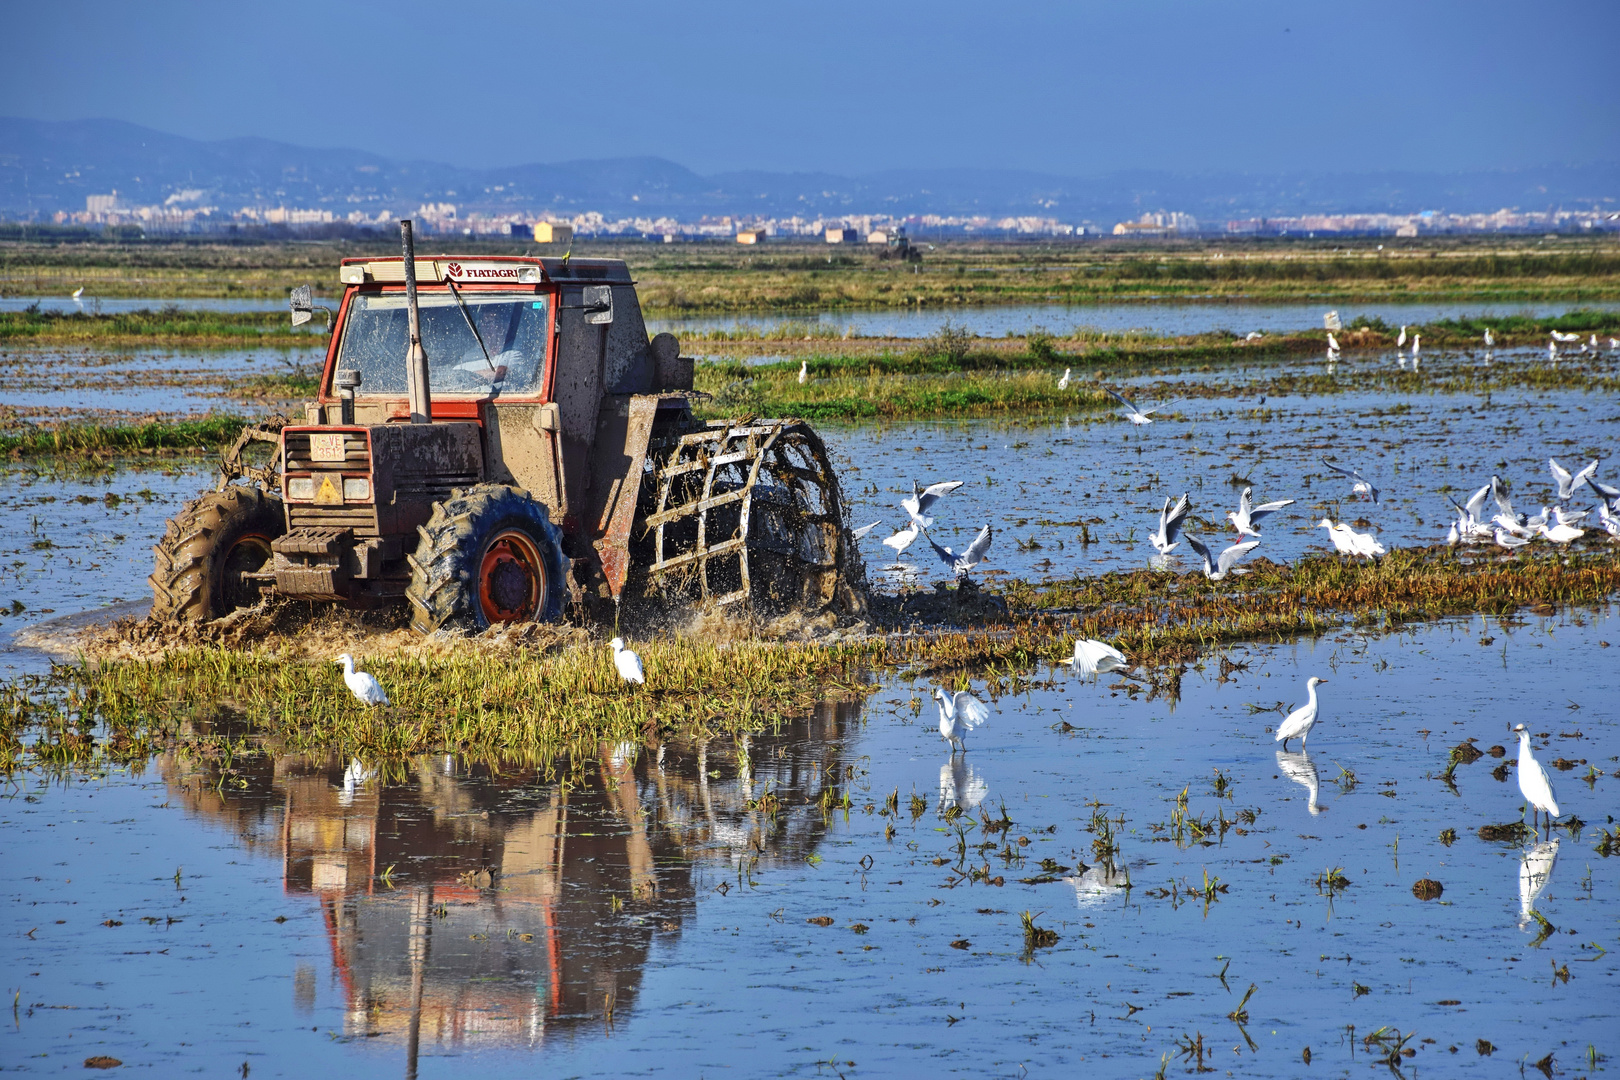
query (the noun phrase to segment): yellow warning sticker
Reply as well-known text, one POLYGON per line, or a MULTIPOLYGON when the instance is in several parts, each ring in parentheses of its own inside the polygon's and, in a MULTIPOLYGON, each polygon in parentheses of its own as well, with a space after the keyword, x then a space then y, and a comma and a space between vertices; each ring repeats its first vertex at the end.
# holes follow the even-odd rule
POLYGON ((316 492, 314 500, 317 504, 341 505, 344 501, 342 493, 341 482, 335 479, 332 474, 325 474, 316 492))

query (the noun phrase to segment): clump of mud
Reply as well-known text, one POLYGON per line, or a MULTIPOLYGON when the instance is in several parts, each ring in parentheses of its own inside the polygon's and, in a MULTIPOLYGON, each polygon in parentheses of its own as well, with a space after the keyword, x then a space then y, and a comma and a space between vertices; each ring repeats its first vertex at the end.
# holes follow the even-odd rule
POLYGON ((948 582, 936 582, 932 592, 919 591, 893 596, 873 594, 871 598, 871 613, 881 626, 899 628, 923 625, 964 627, 1005 624, 1011 621, 1008 605, 1001 596, 983 590, 970 579, 962 579, 952 588, 948 582))
POLYGON ((289 659, 330 659, 343 652, 436 657, 454 652, 549 652, 594 641, 591 633, 567 624, 521 624, 491 628, 480 634, 445 632, 425 637, 410 628, 408 612, 400 607, 365 613, 275 597, 209 622, 168 622, 129 618, 77 631, 70 642, 76 651, 93 660, 153 660, 176 650, 205 647, 264 652, 289 659))
POLYGON ((831 611, 811 616, 795 610, 771 619, 763 619, 744 608, 709 604, 699 605, 684 622, 672 627, 681 636, 721 646, 753 641, 811 642, 829 645, 862 640, 869 635, 870 627, 865 621, 841 619, 831 611))

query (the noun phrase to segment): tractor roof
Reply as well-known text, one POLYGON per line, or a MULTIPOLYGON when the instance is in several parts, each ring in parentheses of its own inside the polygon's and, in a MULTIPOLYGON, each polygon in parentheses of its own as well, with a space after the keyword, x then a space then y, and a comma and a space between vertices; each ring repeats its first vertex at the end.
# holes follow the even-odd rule
MULTIPOLYGON (((537 284, 543 281, 585 281, 630 284, 632 280, 624 260, 544 257, 488 256, 482 257, 440 256, 432 259, 416 258, 415 263, 417 280, 425 284, 450 280, 460 284, 537 284)), ((344 284, 399 283, 404 281, 403 257, 380 258, 344 258, 340 268, 340 279, 344 284)))

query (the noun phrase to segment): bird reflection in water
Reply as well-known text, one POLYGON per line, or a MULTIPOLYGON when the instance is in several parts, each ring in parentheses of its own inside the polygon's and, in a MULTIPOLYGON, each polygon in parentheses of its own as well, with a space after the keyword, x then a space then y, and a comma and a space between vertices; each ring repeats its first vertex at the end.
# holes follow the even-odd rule
POLYGON ((1115 890, 1124 886, 1129 878, 1124 868, 1111 868, 1105 864, 1084 868, 1082 873, 1063 877, 1064 881, 1074 889, 1077 907, 1082 909, 1102 904, 1116 895, 1115 890))
MULTIPOLYGON (((462 1052, 497 1047, 539 1047, 547 1036, 573 1038, 624 1024, 636 1004, 642 970, 655 943, 678 933, 696 908, 697 877, 704 866, 798 866, 814 853, 829 825, 818 806, 840 800, 852 773, 845 747, 859 724, 859 703, 830 704, 749 741, 607 743, 550 759, 472 761, 453 755, 425 755, 379 766, 332 755, 288 755, 235 761, 232 784, 224 784, 217 764, 174 754, 159 761, 177 806, 230 827, 245 850, 281 860, 284 892, 308 899, 328 934, 345 1035, 400 1047, 408 1077, 420 1052, 462 1052)), ((968 770, 958 790, 984 792, 968 770)))
POLYGON ((1280 772, 1291 780, 1305 787, 1308 793, 1308 809, 1313 817, 1328 809, 1318 803, 1319 791, 1319 775, 1317 769, 1309 755, 1303 750, 1296 752, 1277 750, 1276 761, 1280 772))
POLYGON ((938 812, 943 813, 953 806, 964 812, 974 810, 988 794, 988 785, 975 768, 969 764, 965 756, 953 754, 947 762, 941 765, 939 775, 939 803, 938 812))
POLYGON ((1534 919, 1532 912, 1536 901, 1548 884, 1555 865, 1560 841, 1555 838, 1539 842, 1522 853, 1519 871, 1519 888, 1520 912, 1518 927, 1522 930, 1527 930, 1534 919))

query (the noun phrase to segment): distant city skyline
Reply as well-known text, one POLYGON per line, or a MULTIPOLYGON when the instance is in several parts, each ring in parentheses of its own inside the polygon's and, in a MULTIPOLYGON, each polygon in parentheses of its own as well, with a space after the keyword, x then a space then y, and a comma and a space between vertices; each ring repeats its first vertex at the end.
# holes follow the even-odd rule
POLYGON ((1387 0, 1304 6, 1279 0, 1223 5, 1150 0, 1116 4, 980 5, 915 0, 879 5, 830 0, 813 8, 708 2, 671 6, 628 1, 612 8, 495 3, 469 8, 407 0, 395 3, 206 5, 162 0, 138 8, 90 0, 66 9, 24 4, 8 12, 9 55, 0 80, 6 114, 42 120, 114 118, 206 141, 250 136, 484 169, 530 163, 656 155, 705 173, 750 170, 855 174, 905 168, 998 168, 1087 178, 1125 170, 1306 172, 1513 169, 1620 161, 1620 81, 1601 53, 1586 63, 1587 43, 1615 41, 1620 5, 1572 0, 1409 3, 1387 0))

